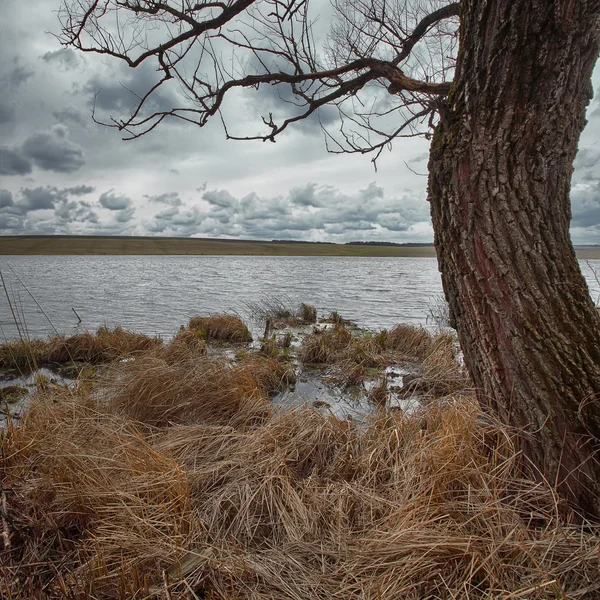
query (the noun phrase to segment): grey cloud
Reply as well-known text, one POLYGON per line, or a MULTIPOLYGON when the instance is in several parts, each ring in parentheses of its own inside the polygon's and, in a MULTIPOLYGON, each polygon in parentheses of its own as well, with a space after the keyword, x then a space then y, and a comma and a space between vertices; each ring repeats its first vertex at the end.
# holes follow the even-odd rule
POLYGON ((14 202, 11 191, 4 189, 0 189, 0 208, 10 207, 9 206, 14 206, 14 202))
POLYGON ((110 190, 102 194, 99 199, 100 204, 106 209, 114 211, 118 211, 126 209, 130 207, 132 202, 131 199, 123 195, 117 195, 112 191, 114 190, 110 190))
POLYGON ((66 188, 66 193, 77 196, 84 195, 91 193, 96 189, 91 186, 84 185, 80 185, 74 187, 66 188))
POLYGON ((45 62, 57 64, 61 68, 65 70, 73 69, 79 66, 80 62, 80 56, 71 48, 62 48, 55 51, 51 51, 47 52, 41 57, 45 62))
MULTIPOLYGON (((110 112, 129 112, 139 104, 139 97, 143 97, 160 79, 155 70, 149 63, 144 63, 135 69, 121 68, 120 73, 113 73, 109 76, 103 76, 97 75, 88 80, 80 90, 88 97, 88 105, 110 112)), ((152 93, 145 103, 145 111, 169 111, 175 103, 173 89, 168 82, 152 93)))
POLYGON ((53 209, 56 202, 64 193, 53 187, 38 187, 33 189, 27 188, 20 191, 21 199, 16 205, 24 212, 47 209, 53 209))
POLYGON ((179 214, 179 208, 175 206, 170 206, 172 207, 166 208, 155 215, 155 218, 161 220, 169 220, 179 214))
POLYGON ((427 202, 421 196, 396 198, 386 197, 384 189, 374 183, 352 194, 344 194, 337 188, 309 183, 299 187, 293 188, 287 196, 262 197, 252 192, 239 200, 226 190, 211 190, 204 193, 202 198, 211 204, 205 211, 195 208, 186 211, 182 206, 165 208, 147 223, 147 230, 168 235, 187 235, 194 234, 265 239, 301 239, 331 236, 341 240, 358 239, 381 234, 385 240, 386 231, 391 241, 400 233, 408 231, 417 223, 429 228, 429 212, 427 202))
MULTIPOLYGON (((276 86, 267 84, 259 86, 258 90, 247 88, 245 93, 252 104, 253 111, 256 116, 256 128, 261 127, 261 117, 269 119, 269 113, 273 113, 273 121, 279 126, 286 119, 299 115, 306 111, 305 107, 297 106, 303 101, 295 97, 290 84, 281 84, 276 86)), ((294 123, 294 128, 299 131, 304 131, 308 133, 321 132, 321 128, 330 126, 340 120, 339 110, 334 106, 325 105, 306 118, 294 123)), ((256 71, 260 73, 265 71, 260 68, 256 71)))
POLYGON ((61 189, 51 186, 20 189, 17 200, 8 205, 8 211, 15 215, 27 215, 33 211, 44 210, 55 210, 56 216, 64 221, 73 220, 86 220, 87 214, 93 222, 93 211, 91 211, 89 203, 70 200, 68 196, 76 196, 88 193, 94 189, 89 186, 82 185, 74 187, 61 189), (69 210, 73 216, 68 218, 69 210))
POLYGON ((0 174, 5 175, 24 175, 32 172, 32 162, 26 157, 17 149, 13 149, 6 147, 0 147, 0 174))
POLYGON ((0 212, 0 231, 11 231, 12 233, 23 232, 23 220, 22 216, 4 213, 0 212))
POLYGON ((429 155, 429 153, 423 153, 410 158, 407 162, 410 164, 419 163, 423 161, 428 159, 429 155))
POLYGON ((29 137, 22 145, 23 154, 34 161, 37 166, 44 170, 68 173, 78 170, 85 164, 83 149, 68 139, 68 128, 60 123, 54 126, 47 132, 38 132, 29 137))
POLYGON ((55 216, 60 225, 78 222, 89 224, 97 224, 99 220, 97 213, 93 210, 91 208, 89 204, 84 202, 71 200, 62 200, 55 210, 55 216))
POLYGON ((117 211, 115 219, 118 223, 126 223, 130 222, 133 218, 135 211, 136 210, 132 207, 117 211))
POLYGON ((292 203, 297 206, 314 207, 321 207, 326 205, 327 199, 324 194, 316 193, 318 186, 314 183, 309 183, 302 187, 293 188, 290 192, 290 199, 292 203))
POLYGON ((170 193, 165 193, 158 195, 145 195, 144 197, 148 199, 151 203, 152 202, 160 204, 165 204, 173 206, 178 206, 182 204, 182 201, 180 197, 178 192, 172 192, 170 193))
POLYGON ((588 148, 582 148, 578 152, 574 164, 575 169, 586 169, 593 168, 600 171, 600 152, 595 151, 588 148))
POLYGON ((596 180, 593 184, 579 184, 574 187, 571 192, 572 208, 572 216, 571 227, 583 228, 600 226, 600 181, 596 180))
POLYGON ((0 124, 9 122, 13 121, 15 114, 15 108, 14 104, 8 102, 0 99, 0 124))
POLYGON ((208 202, 212 205, 224 208, 228 208, 236 205, 238 201, 226 190, 214 190, 212 191, 208 191, 203 194, 202 198, 208 202))
POLYGON ((34 71, 22 66, 18 65, 11 70, 3 79, 7 82, 9 86, 16 88, 18 87, 34 75, 34 71))
POLYGON ((90 120, 90 118, 83 115, 81 111, 76 108, 72 106, 68 106, 63 109, 55 111, 51 114, 61 123, 72 122, 83 127, 87 127, 90 120))

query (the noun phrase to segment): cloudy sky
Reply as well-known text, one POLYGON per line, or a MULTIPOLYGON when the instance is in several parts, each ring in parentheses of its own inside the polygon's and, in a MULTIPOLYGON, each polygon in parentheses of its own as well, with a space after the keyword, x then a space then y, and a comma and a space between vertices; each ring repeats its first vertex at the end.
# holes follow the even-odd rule
MULTIPOLYGON (((56 13, 61 0, 0 0, 2 15, 0 26, 0 142, 1 148, 0 235, 47 234, 154 235, 267 239, 298 239, 327 241, 374 240, 404 242, 431 242, 432 234, 425 191, 428 141, 418 138, 395 141, 392 150, 381 155, 376 173, 368 155, 331 155, 326 152, 322 131, 314 120, 286 131, 275 143, 227 141, 217 120, 202 129, 172 122, 135 141, 123 142, 118 131, 95 124, 90 116, 93 102, 103 114, 126 112, 135 100, 129 90, 144 91, 156 78, 150 65, 133 70, 113 60, 62 48, 52 34, 60 31, 56 13)), ((588 124, 581 140, 572 189, 573 214, 572 235, 575 244, 600 244, 600 66, 594 73, 595 98, 588 111, 588 124)), ((241 99, 232 117, 240 126, 260 119, 260 106, 241 99)), ((170 107, 176 99, 168 89, 158 95, 154 102, 170 107)), ((326 27, 328 10, 324 8, 320 27, 326 27)))

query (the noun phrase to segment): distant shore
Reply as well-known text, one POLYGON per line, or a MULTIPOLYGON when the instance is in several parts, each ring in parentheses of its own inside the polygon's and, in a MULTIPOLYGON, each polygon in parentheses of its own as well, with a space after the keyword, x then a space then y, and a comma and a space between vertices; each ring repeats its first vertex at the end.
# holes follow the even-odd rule
MULTIPOLYGON (((115 236, 0 236, 0 255, 254 255, 277 256, 316 256, 435 257, 434 245, 399 245, 343 244, 217 239, 203 238, 133 237, 115 236)), ((600 246, 576 246, 578 259, 600 259, 600 246)))

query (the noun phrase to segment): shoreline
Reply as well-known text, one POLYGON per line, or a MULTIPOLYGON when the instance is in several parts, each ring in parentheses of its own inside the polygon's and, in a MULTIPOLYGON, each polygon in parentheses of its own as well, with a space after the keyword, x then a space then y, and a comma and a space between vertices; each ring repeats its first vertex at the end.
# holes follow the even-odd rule
MULTIPOLYGON (((214 255, 283 256, 395 257, 420 257, 435 258, 435 249, 433 245, 398 245, 342 244, 311 242, 290 242, 196 238, 83 236, 2 236, 0 240, 0 255, 148 255, 214 255)), ((589 260, 600 259, 600 246, 575 246, 577 258, 581 260, 589 260)))

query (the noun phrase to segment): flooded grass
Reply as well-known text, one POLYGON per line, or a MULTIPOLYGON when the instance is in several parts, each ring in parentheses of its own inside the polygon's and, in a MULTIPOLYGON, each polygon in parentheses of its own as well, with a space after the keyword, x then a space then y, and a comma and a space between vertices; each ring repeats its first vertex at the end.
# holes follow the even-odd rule
POLYGON ((230 342, 252 342, 252 337, 245 323, 236 315, 220 314, 206 317, 197 316, 192 318, 189 323, 188 327, 206 340, 214 340, 230 342))
POLYGON ((20 340, 0 345, 0 368, 22 371, 33 371, 42 366, 61 365, 75 362, 98 363, 116 360, 128 356, 140 353, 162 344, 160 339, 149 337, 145 335, 128 331, 120 327, 112 329, 101 327, 95 334, 83 333, 68 337, 58 336, 45 340, 20 340))
POLYGON ((113 362, 92 374, 81 369, 72 385, 37 385, 21 420, 8 422, 0 432, 1 514, 0 590, 7 600, 30 598, 63 599, 297 599, 509 599, 596 598, 599 592, 600 531, 591 524, 584 529, 571 525, 550 484, 540 484, 523 463, 512 432, 481 412, 469 392, 451 335, 426 336, 408 329, 374 334, 339 325, 281 332, 274 339, 272 354, 256 345, 222 347, 223 341, 184 327, 167 345, 153 345, 123 362, 113 362), (397 393, 416 381, 429 381, 432 389, 416 391, 404 402, 397 393), (290 333, 289 344, 277 343, 290 333))

